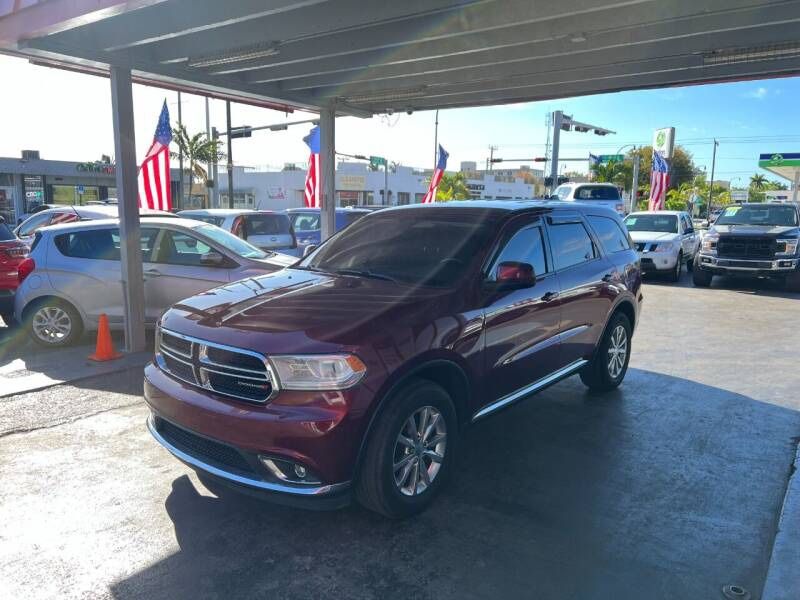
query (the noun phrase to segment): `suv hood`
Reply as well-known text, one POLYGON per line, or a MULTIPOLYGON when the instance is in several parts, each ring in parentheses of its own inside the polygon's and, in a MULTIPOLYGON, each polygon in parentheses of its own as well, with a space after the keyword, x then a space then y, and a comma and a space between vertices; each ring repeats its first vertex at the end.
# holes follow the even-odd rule
POLYGON ((678 239, 679 235, 675 233, 671 233, 642 231, 631 231, 630 235, 634 242, 660 242, 673 241, 678 239))
POLYGON ((162 316, 161 326, 176 332, 223 344, 269 353, 329 352, 346 349, 352 350, 364 344, 420 324, 428 323, 441 312, 453 312, 452 291, 412 287, 364 277, 342 276, 296 269, 286 269, 277 272, 232 283, 186 299, 175 305, 162 316))
POLYGON ((743 236, 796 237, 800 234, 800 228, 791 226, 755 225, 714 225, 709 231, 709 233, 742 235, 743 236))

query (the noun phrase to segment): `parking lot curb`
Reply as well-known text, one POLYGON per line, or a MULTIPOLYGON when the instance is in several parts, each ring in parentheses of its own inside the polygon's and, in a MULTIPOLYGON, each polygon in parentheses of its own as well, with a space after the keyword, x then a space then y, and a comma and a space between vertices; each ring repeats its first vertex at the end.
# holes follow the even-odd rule
POLYGON ((781 511, 776 535, 773 546, 766 579, 762 595, 762 600, 795 600, 800 598, 800 445, 798 445, 781 511))

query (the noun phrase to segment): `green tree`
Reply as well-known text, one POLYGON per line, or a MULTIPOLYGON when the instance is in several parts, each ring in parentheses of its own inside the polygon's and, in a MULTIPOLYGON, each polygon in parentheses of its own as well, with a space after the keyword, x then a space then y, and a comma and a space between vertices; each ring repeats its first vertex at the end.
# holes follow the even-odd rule
POLYGON ((594 181, 611 183, 628 188, 631 176, 627 173, 623 163, 618 161, 610 161, 607 163, 593 163, 590 168, 594 177, 594 181))
MULTIPOLYGON (((201 132, 190 136, 187 131, 185 125, 180 125, 173 129, 173 142, 178 148, 180 152, 170 152, 171 158, 178 159, 182 154, 184 161, 188 162, 189 188, 189 196, 191 197, 195 179, 198 179, 204 183, 208 183, 208 173, 201 163, 212 163, 222 161, 226 156, 222 149, 222 141, 208 139, 205 133, 201 132)), ((185 169, 180 174, 181 191, 185 189, 185 169)))
POLYGON ((755 190, 760 191, 764 189, 767 182, 766 177, 763 175, 757 173, 750 177, 750 188, 755 190))
POLYGON ((466 184, 466 179, 463 173, 460 172, 451 174, 444 173, 437 189, 436 201, 465 200, 472 198, 466 184))
MULTIPOLYGON (((674 150, 672 159, 670 161, 670 188, 679 188, 683 183, 692 182, 695 177, 697 170, 691 154, 681 146, 676 146, 674 150)), ((640 157, 639 180, 638 184, 640 189, 644 186, 649 186, 650 175, 652 168, 652 146, 644 146, 635 151, 640 157)), ((631 163, 634 157, 634 149, 627 152, 625 163, 631 163)), ((632 174, 627 176, 625 188, 630 190, 630 180, 632 174)))

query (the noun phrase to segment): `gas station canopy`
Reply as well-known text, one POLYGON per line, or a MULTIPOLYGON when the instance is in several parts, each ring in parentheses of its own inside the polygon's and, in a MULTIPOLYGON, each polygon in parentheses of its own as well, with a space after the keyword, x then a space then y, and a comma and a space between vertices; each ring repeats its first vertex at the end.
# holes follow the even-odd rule
POLYGON ((273 106, 316 110, 334 103, 337 114, 367 116, 373 113, 496 104, 574 96, 614 91, 800 73, 800 2, 781 0, 572 0, 533 3, 529 0, 405 0, 401 1, 317 0, 11 0, 0 2, 0 49, 45 63, 103 73, 113 65, 131 70, 134 81, 151 82, 273 106))

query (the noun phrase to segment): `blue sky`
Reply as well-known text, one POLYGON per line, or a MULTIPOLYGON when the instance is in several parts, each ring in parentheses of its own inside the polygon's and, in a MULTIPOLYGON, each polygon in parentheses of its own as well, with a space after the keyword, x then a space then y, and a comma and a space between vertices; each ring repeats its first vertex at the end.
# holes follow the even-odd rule
MULTIPOLYGON (((439 140, 450 153, 450 168, 458 168, 459 162, 470 160, 484 165, 490 144, 498 146, 496 157, 542 156, 546 135, 545 114, 560 108, 577 119, 617 131, 606 137, 571 132, 562 134, 562 156, 586 157, 589 152, 611 154, 624 144, 650 144, 654 128, 676 126, 676 142, 692 153, 697 164, 711 170, 712 138, 719 137, 716 176, 742 186, 757 169, 759 152, 800 152, 800 125, 793 114, 800 91, 800 77, 770 80, 628 92, 516 105, 440 111, 439 140)), ((109 82, 105 79, 31 65, 20 59, 0 56, 0 69, 6 82, 14 82, 3 92, 3 125, 0 137, 0 156, 18 156, 22 149, 39 149, 44 158, 81 161, 99 158, 101 154, 113 154, 109 82)), ((424 167, 433 166, 434 113, 426 112, 409 115, 377 116, 370 119, 343 118, 337 120, 337 151, 381 155, 405 165, 424 167)), ((234 141, 235 163, 276 168, 287 162, 305 162, 308 154, 302 139, 309 129, 304 125, 284 132, 253 135, 251 139, 234 141)), ((142 155, 150 144, 162 101, 167 98, 174 122, 177 118, 176 93, 135 85, 134 96, 138 155, 142 155)), ((234 105, 233 125, 259 125, 309 118, 305 113, 286 115, 274 111, 234 105)), ((191 133, 205 128, 204 99, 184 94, 183 117, 191 133)), ((211 124, 224 129, 224 102, 211 101, 211 124)), ((568 169, 586 170, 586 163, 570 163, 568 169)))

